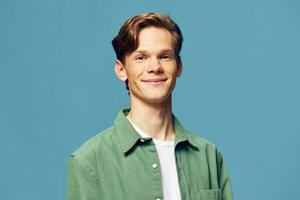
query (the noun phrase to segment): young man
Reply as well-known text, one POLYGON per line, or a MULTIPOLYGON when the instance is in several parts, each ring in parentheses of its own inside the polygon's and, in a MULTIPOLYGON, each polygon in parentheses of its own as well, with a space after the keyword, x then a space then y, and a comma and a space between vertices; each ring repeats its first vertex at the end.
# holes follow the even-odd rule
POLYGON ((125 82, 130 94, 130 109, 121 110, 117 116, 112 127, 93 137, 72 154, 69 161, 67 199, 72 200, 179 200, 232 200, 230 180, 221 154, 214 145, 202 138, 186 131, 172 113, 172 91, 175 86, 176 80, 182 73, 182 63, 179 55, 183 39, 180 29, 170 17, 154 13, 146 13, 127 20, 121 28, 118 34, 112 42, 117 57, 115 67, 115 72, 119 79, 125 82))

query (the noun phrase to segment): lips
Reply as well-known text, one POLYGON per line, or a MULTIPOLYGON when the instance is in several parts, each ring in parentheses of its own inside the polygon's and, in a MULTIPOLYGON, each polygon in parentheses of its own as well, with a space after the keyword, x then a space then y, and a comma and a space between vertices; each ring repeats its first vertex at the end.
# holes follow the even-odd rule
POLYGON ((166 80, 167 82, 167 78, 163 78, 164 77, 160 78, 148 78, 141 81, 144 82, 146 84, 153 86, 160 86, 164 84, 165 82, 166 80))
POLYGON ((163 82, 167 80, 167 78, 148 78, 150 79, 146 79, 142 80, 142 82, 153 83, 163 82))

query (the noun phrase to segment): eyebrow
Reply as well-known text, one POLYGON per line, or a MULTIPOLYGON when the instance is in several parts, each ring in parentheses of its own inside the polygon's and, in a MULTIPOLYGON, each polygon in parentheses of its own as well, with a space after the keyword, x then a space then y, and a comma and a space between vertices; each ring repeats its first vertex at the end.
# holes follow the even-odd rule
POLYGON ((161 52, 162 53, 175 53, 173 49, 166 49, 161 52))
MULTIPOLYGON (((165 53, 175 53, 173 49, 163 49, 160 53, 160 54, 165 53)), ((139 54, 142 53, 140 54, 145 54, 149 52, 146 50, 137 50, 139 51, 134 51, 133 54, 136 54, 134 55, 139 54)))

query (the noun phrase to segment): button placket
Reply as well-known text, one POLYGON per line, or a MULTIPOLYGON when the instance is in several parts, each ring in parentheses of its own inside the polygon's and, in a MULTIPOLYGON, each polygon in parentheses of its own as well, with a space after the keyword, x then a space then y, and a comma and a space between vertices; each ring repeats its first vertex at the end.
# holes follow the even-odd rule
POLYGON ((159 160, 155 145, 153 142, 154 141, 150 141, 146 147, 147 149, 147 156, 149 163, 149 167, 148 169, 150 170, 148 176, 149 174, 149 180, 151 180, 151 184, 152 192, 151 192, 153 196, 152 197, 153 200, 163 200, 162 181, 161 175, 160 166, 159 160))

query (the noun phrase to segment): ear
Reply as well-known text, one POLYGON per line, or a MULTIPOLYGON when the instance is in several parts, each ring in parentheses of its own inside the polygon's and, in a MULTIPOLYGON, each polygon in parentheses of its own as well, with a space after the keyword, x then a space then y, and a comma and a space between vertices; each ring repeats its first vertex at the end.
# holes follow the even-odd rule
POLYGON ((177 64, 177 77, 180 77, 182 73, 183 66, 181 62, 177 64))
POLYGON ((117 59, 115 63, 115 72, 117 76, 120 80, 125 82, 127 79, 127 74, 125 70, 125 67, 121 61, 117 59))

